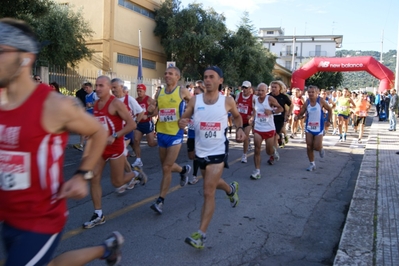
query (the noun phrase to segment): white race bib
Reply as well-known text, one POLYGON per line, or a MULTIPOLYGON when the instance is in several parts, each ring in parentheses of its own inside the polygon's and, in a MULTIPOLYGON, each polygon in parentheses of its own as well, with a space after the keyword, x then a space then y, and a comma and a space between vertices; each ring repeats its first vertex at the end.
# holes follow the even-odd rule
POLYGON ((23 190, 28 188, 31 186, 30 165, 30 153, 26 152, 20 152, 6 151, 0 150, 0 189, 7 191, 18 190, 23 190))
POLYGON ((262 123, 267 123, 269 120, 270 116, 265 114, 266 113, 257 113, 257 122, 262 123))
POLYGON ((200 135, 206 139, 222 139, 222 133, 221 122, 200 122, 200 135))
POLYGON ((248 106, 244 105, 240 103, 239 104, 237 108, 238 108, 239 113, 244 114, 248 114, 248 106))
POLYGON ((176 109, 174 108, 167 108, 165 109, 160 109, 159 112, 159 118, 161 122, 170 122, 177 121, 176 109))
POLYGON ((359 116, 364 117, 368 116, 367 115, 367 111, 360 111, 359 114, 359 116))
POLYGON ((309 131, 318 132, 320 131, 320 123, 318 122, 308 122, 307 128, 309 131))

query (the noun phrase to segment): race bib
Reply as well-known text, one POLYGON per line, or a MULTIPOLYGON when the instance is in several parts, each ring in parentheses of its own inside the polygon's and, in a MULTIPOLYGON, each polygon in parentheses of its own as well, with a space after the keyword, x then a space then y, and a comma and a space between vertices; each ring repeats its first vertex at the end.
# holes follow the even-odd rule
POLYGON ((257 122, 263 123, 267 123, 269 120, 270 116, 269 116, 264 113, 257 113, 257 122))
POLYGON ((308 122, 307 128, 309 131, 318 132, 320 131, 320 123, 318 122, 308 122))
POLYGON ((107 117, 105 116, 97 116, 96 118, 107 132, 109 131, 107 120, 107 117))
POLYGON ((221 122, 200 122, 200 135, 206 139, 222 139, 222 133, 221 122))
POLYGON ((174 108, 167 108, 165 109, 160 109, 159 114, 159 118, 161 122, 170 122, 177 121, 176 109, 174 108))
POLYGON ((340 106, 338 107, 340 111, 345 111, 349 108, 346 106, 340 106))
POLYGON ((301 110, 301 106, 297 105, 294 105, 294 109, 292 110, 297 111, 301 110))
POLYGON ((187 126, 189 130, 194 130, 194 121, 191 119, 190 119, 187 126))
POLYGON ((30 153, 24 152, 20 152, 4 151, 0 150, 0 189, 7 191, 18 190, 23 190, 27 189, 31 186, 30 167, 30 153))
POLYGON ((238 106, 238 109, 239 113, 244 114, 248 114, 248 106, 244 105, 240 103, 238 106))
POLYGON ((363 117, 367 116, 367 111, 360 111, 359 114, 359 116, 363 117))

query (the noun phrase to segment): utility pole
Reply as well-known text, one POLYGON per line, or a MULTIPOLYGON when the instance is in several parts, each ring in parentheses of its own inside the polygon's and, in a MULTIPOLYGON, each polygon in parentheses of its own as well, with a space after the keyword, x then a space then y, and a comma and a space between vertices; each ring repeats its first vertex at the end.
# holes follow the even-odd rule
POLYGON ((399 22, 398 24, 398 38, 397 49, 396 60, 396 64, 395 85, 394 85, 397 91, 399 90, 399 22))
POLYGON ((293 43, 292 49, 291 50, 292 54, 291 69, 292 73, 294 70, 295 58, 295 54, 296 50, 295 43, 296 28, 294 28, 293 43))
POLYGON ((381 43, 381 48, 380 59, 380 63, 383 63, 383 56, 382 58, 383 54, 383 42, 384 34, 384 30, 382 30, 381 43))

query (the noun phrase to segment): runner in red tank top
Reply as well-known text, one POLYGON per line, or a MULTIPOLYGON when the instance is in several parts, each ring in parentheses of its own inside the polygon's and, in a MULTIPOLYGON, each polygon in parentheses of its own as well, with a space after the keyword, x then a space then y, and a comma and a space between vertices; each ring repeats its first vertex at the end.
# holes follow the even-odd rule
POLYGON ((88 194, 87 180, 93 177, 92 171, 105 146, 106 133, 95 119, 86 113, 76 98, 64 96, 52 90, 48 85, 35 83, 31 77, 32 69, 38 50, 38 44, 30 27, 25 22, 12 19, 0 19, 0 51, 4 52, 0 55, 0 87, 4 88, 8 99, 0 104, 0 213, 1 235, 6 254, 5 265, 84 265, 96 258, 105 258, 110 265, 120 260, 120 248, 124 239, 117 231, 100 246, 66 252, 52 260, 52 256, 61 238, 67 215, 66 198, 81 199, 88 194), (88 145, 80 165, 72 178, 65 182, 62 175, 63 171, 64 150, 68 135, 67 130, 90 137, 89 142, 94 141, 97 145, 88 145))
POLYGON ((242 92, 238 94, 236 101, 237 107, 238 110, 242 118, 243 122, 243 128, 245 133, 247 137, 245 139, 243 143, 243 154, 241 159, 241 163, 247 163, 247 155, 250 139, 249 135, 252 128, 252 124, 249 124, 249 119, 251 119, 253 112, 253 96, 251 88, 252 88, 251 83, 248 81, 244 81, 241 87, 242 88, 242 92))
POLYGON ((102 191, 101 184, 101 177, 103 169, 109 159, 111 171, 111 181, 113 186, 117 188, 117 193, 123 193, 126 188, 132 189, 139 179, 144 186, 147 180, 147 176, 139 169, 135 169, 131 172, 125 173, 124 168, 124 164, 126 159, 124 153, 124 135, 134 129, 137 126, 132 117, 129 113, 124 103, 120 101, 111 94, 111 81, 109 77, 105 76, 101 76, 97 78, 95 86, 97 95, 100 99, 95 103, 94 110, 94 115, 107 131, 108 133, 107 145, 102 156, 98 161, 94 171, 94 177, 91 181, 91 195, 94 207, 94 213, 89 221, 84 223, 83 227, 87 229, 105 223, 105 217, 103 214, 101 204, 102 191))
MULTIPOLYGON (((302 95, 302 91, 298 88, 293 88, 292 91, 292 102, 294 107, 293 108, 293 113, 292 111, 293 116, 298 116, 302 107, 303 106, 305 101, 302 95)), ((297 120, 293 119, 292 118, 291 130, 291 134, 290 138, 294 138, 297 137, 296 133, 297 135, 298 125, 300 128, 301 134, 301 138, 304 138, 305 134, 304 127, 304 118, 298 118, 297 120)))
POLYGON ((137 92, 138 96, 136 99, 137 101, 144 110, 144 114, 142 118, 138 123, 135 131, 134 142, 134 150, 136 154, 136 159, 132 166, 133 167, 143 167, 143 164, 141 160, 141 152, 140 143, 143 135, 147 135, 146 136, 147 143, 149 147, 153 147, 157 146, 157 142, 155 139, 154 129, 154 125, 152 121, 152 118, 156 112, 153 112, 151 116, 147 110, 150 105, 156 106, 156 102, 150 97, 146 94, 146 86, 143 84, 137 84, 137 92))

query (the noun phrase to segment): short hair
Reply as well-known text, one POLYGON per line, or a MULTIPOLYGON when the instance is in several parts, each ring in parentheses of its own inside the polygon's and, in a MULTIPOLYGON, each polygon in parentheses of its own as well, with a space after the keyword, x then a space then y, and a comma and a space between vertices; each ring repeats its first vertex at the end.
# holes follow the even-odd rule
POLYGON ((174 69, 177 73, 179 76, 180 77, 181 76, 181 72, 179 68, 175 66, 170 66, 166 69, 168 70, 169 69, 174 69))
POLYGON ((262 86, 265 86, 266 88, 267 89, 268 89, 268 85, 265 83, 259 83, 257 87, 256 86, 256 91, 260 89, 259 88, 262 86))
POLYGON ((309 84, 308 89, 312 89, 319 90, 318 86, 314 85, 310 85, 309 84))
POLYGON ((111 83, 117 82, 118 84, 119 85, 123 87, 124 85, 124 81, 122 79, 118 78, 113 78, 111 81, 111 83))
POLYGON ((86 82, 82 85, 85 86, 92 87, 92 83, 90 82, 86 82))
POLYGON ((105 79, 108 84, 111 85, 111 80, 108 76, 104 75, 100 75, 102 76, 97 77, 97 81, 99 79, 105 79))
POLYGON ((52 82, 48 85, 53 85, 58 93, 59 92, 60 92, 59 88, 59 84, 56 82, 52 82))

